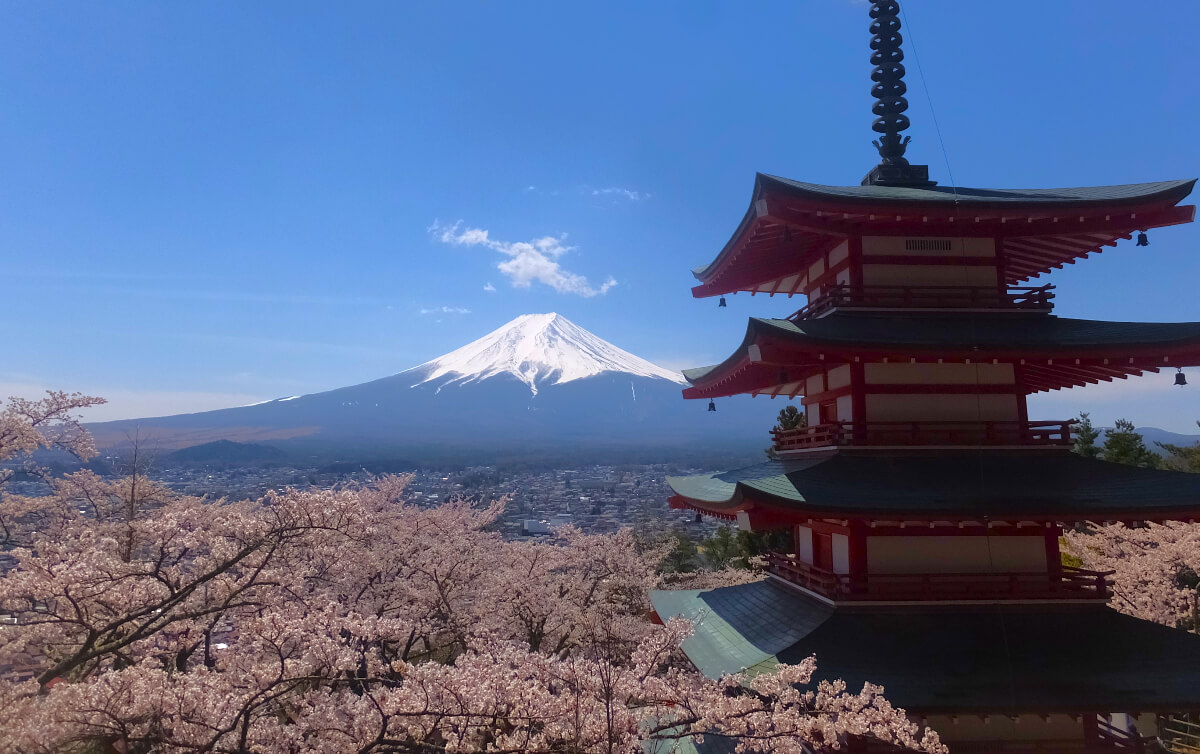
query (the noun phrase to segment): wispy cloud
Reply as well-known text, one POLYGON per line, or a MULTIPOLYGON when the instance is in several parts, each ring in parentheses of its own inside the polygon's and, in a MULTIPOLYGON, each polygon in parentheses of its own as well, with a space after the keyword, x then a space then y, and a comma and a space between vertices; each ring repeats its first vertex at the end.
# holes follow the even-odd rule
POLYGON ((430 308, 423 308, 419 310, 420 315, 441 314, 448 314, 463 315, 472 313, 470 309, 461 307, 442 306, 430 308))
POLYGON ((497 291, 495 287, 490 281, 483 286, 483 290, 487 292, 494 292, 497 291))
POLYGON ((446 226, 436 222, 428 229, 435 238, 443 243, 462 246, 483 246, 508 257, 496 266, 510 281, 515 288, 527 288, 536 282, 546 285, 559 292, 591 297, 604 294, 618 283, 610 276, 602 285, 594 286, 584 276, 565 270, 558 260, 574 248, 564 244, 566 236, 536 238, 527 242, 508 242, 491 239, 488 230, 465 227, 461 221, 446 226))
POLYGON ((609 187, 605 188, 594 188, 590 189, 590 194, 597 197, 604 196, 615 198, 622 198, 635 202, 650 198, 650 193, 619 187, 609 187))
MULTIPOLYGON (((107 398, 107 404, 86 409, 79 412, 86 422, 96 422, 197 412, 245 405, 267 399, 262 393, 238 392, 140 390, 90 385, 86 386, 68 385, 67 389, 78 390, 107 398)), ((0 400, 7 402, 7 397, 11 395, 29 398, 39 398, 49 386, 62 390, 62 384, 46 383, 16 383, 0 381, 0 400)))

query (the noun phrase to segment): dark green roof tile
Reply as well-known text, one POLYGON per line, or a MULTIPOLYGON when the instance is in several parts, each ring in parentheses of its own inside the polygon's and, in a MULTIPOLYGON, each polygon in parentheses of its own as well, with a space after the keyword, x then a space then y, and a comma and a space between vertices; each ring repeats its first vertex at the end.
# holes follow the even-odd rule
POLYGON ((734 506, 747 494, 779 508, 847 515, 971 516, 1008 517, 1023 516, 1075 520, 1080 516, 1113 517, 1191 515, 1200 509, 1200 474, 1137 468, 1083 457, 1064 451, 958 451, 895 453, 841 451, 833 454, 816 454, 794 460, 769 462, 718 474, 666 479, 676 494, 717 510, 734 506))
POLYGON ((713 678, 748 667, 747 662, 761 656, 756 668, 767 673, 777 661, 795 663, 815 654, 818 680, 842 678, 854 692, 867 682, 882 684, 890 702, 919 714, 953 713, 1160 712, 1200 709, 1200 636, 1123 615, 1103 606, 908 607, 865 610, 834 609, 773 580, 706 591, 652 592, 656 612, 664 619, 679 615, 696 620, 695 633, 682 648, 705 675, 713 678), (738 635, 733 642, 713 638, 718 628, 731 628, 738 635))

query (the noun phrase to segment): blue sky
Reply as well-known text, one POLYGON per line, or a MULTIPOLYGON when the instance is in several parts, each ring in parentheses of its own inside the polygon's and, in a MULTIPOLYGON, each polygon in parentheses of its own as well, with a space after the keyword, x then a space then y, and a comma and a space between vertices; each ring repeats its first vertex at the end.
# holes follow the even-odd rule
MULTIPOLYGON (((0 7, 0 253, 6 283, 0 303, 0 395, 53 387, 102 393, 114 401, 92 418, 174 413, 332 388, 391 374, 457 347, 524 312, 556 311, 633 353, 675 368, 720 361, 739 342, 747 316, 786 316, 801 300, 733 297, 727 310, 691 298, 689 269, 711 259, 742 217, 756 171, 833 184, 855 184, 873 164, 866 3, 847 0, 794 0, 790 2, 170 3, 9 3, 0 7)), ((912 156, 944 184, 950 182, 913 54, 915 41, 956 182, 968 186, 1049 187, 1146 181, 1200 176, 1194 30, 1200 27, 1200 4, 1175 2, 906 0, 912 156)), ((1199 320, 1200 227, 1156 231, 1147 250, 1127 245, 1053 275, 1063 316, 1166 321, 1199 320)), ((1031 414, 1056 419, 1090 407, 1103 422, 1125 415, 1139 423, 1187 432, 1200 415, 1200 371, 1191 390, 1172 390, 1166 375, 1037 398, 1031 414)))

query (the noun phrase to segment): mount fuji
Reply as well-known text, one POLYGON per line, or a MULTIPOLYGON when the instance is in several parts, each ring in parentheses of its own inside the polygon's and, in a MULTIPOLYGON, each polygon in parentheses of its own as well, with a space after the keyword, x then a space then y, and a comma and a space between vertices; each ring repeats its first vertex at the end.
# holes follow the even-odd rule
POLYGON ((360 456, 402 453, 411 457, 472 454, 482 458, 568 451, 573 454, 614 450, 618 456, 632 449, 669 450, 674 458, 689 447, 703 450, 764 447, 778 406, 774 401, 724 400, 720 412, 707 412, 705 402, 682 400, 683 377, 603 340, 559 314, 524 314, 477 340, 440 357, 382 379, 323 392, 281 398, 247 406, 205 412, 89 425, 101 448, 118 446, 134 433, 163 449, 182 448, 222 440, 269 443, 295 452, 360 456))

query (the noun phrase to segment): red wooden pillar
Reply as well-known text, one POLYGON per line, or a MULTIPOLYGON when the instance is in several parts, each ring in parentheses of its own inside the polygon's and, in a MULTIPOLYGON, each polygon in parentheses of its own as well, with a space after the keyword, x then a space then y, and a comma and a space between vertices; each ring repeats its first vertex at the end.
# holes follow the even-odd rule
POLYGON ((1098 718, 1095 713, 1085 713, 1081 717, 1083 728, 1083 736, 1085 747, 1096 746, 1099 742, 1099 733, 1098 718))
POLYGON ((1061 556, 1059 542, 1060 529, 1056 526, 1046 528, 1045 539, 1045 548, 1047 568, 1048 573, 1053 574, 1061 574, 1061 556))
POLYGON ((849 570, 850 582, 856 591, 865 591, 868 574, 868 563, 867 540, 869 528, 865 521, 857 520, 851 520, 848 540, 849 570))
POLYGON ((1007 288, 1006 277, 1005 273, 1006 261, 1004 253, 1004 237, 997 236, 993 238, 994 244, 994 254, 996 274, 997 280, 996 281, 997 295, 1002 306, 1005 299, 1007 288))
POLYGON ((1020 433, 1024 434, 1024 428, 1028 422, 1027 390, 1024 381, 1024 375, 1023 370, 1020 364, 1014 362, 1013 367, 1013 373, 1017 404, 1018 420, 1021 424, 1020 433))
POLYGON ((865 365, 859 361, 855 361, 850 364, 851 408, 853 427, 853 436, 855 444, 860 444, 866 442, 866 396, 865 365))

